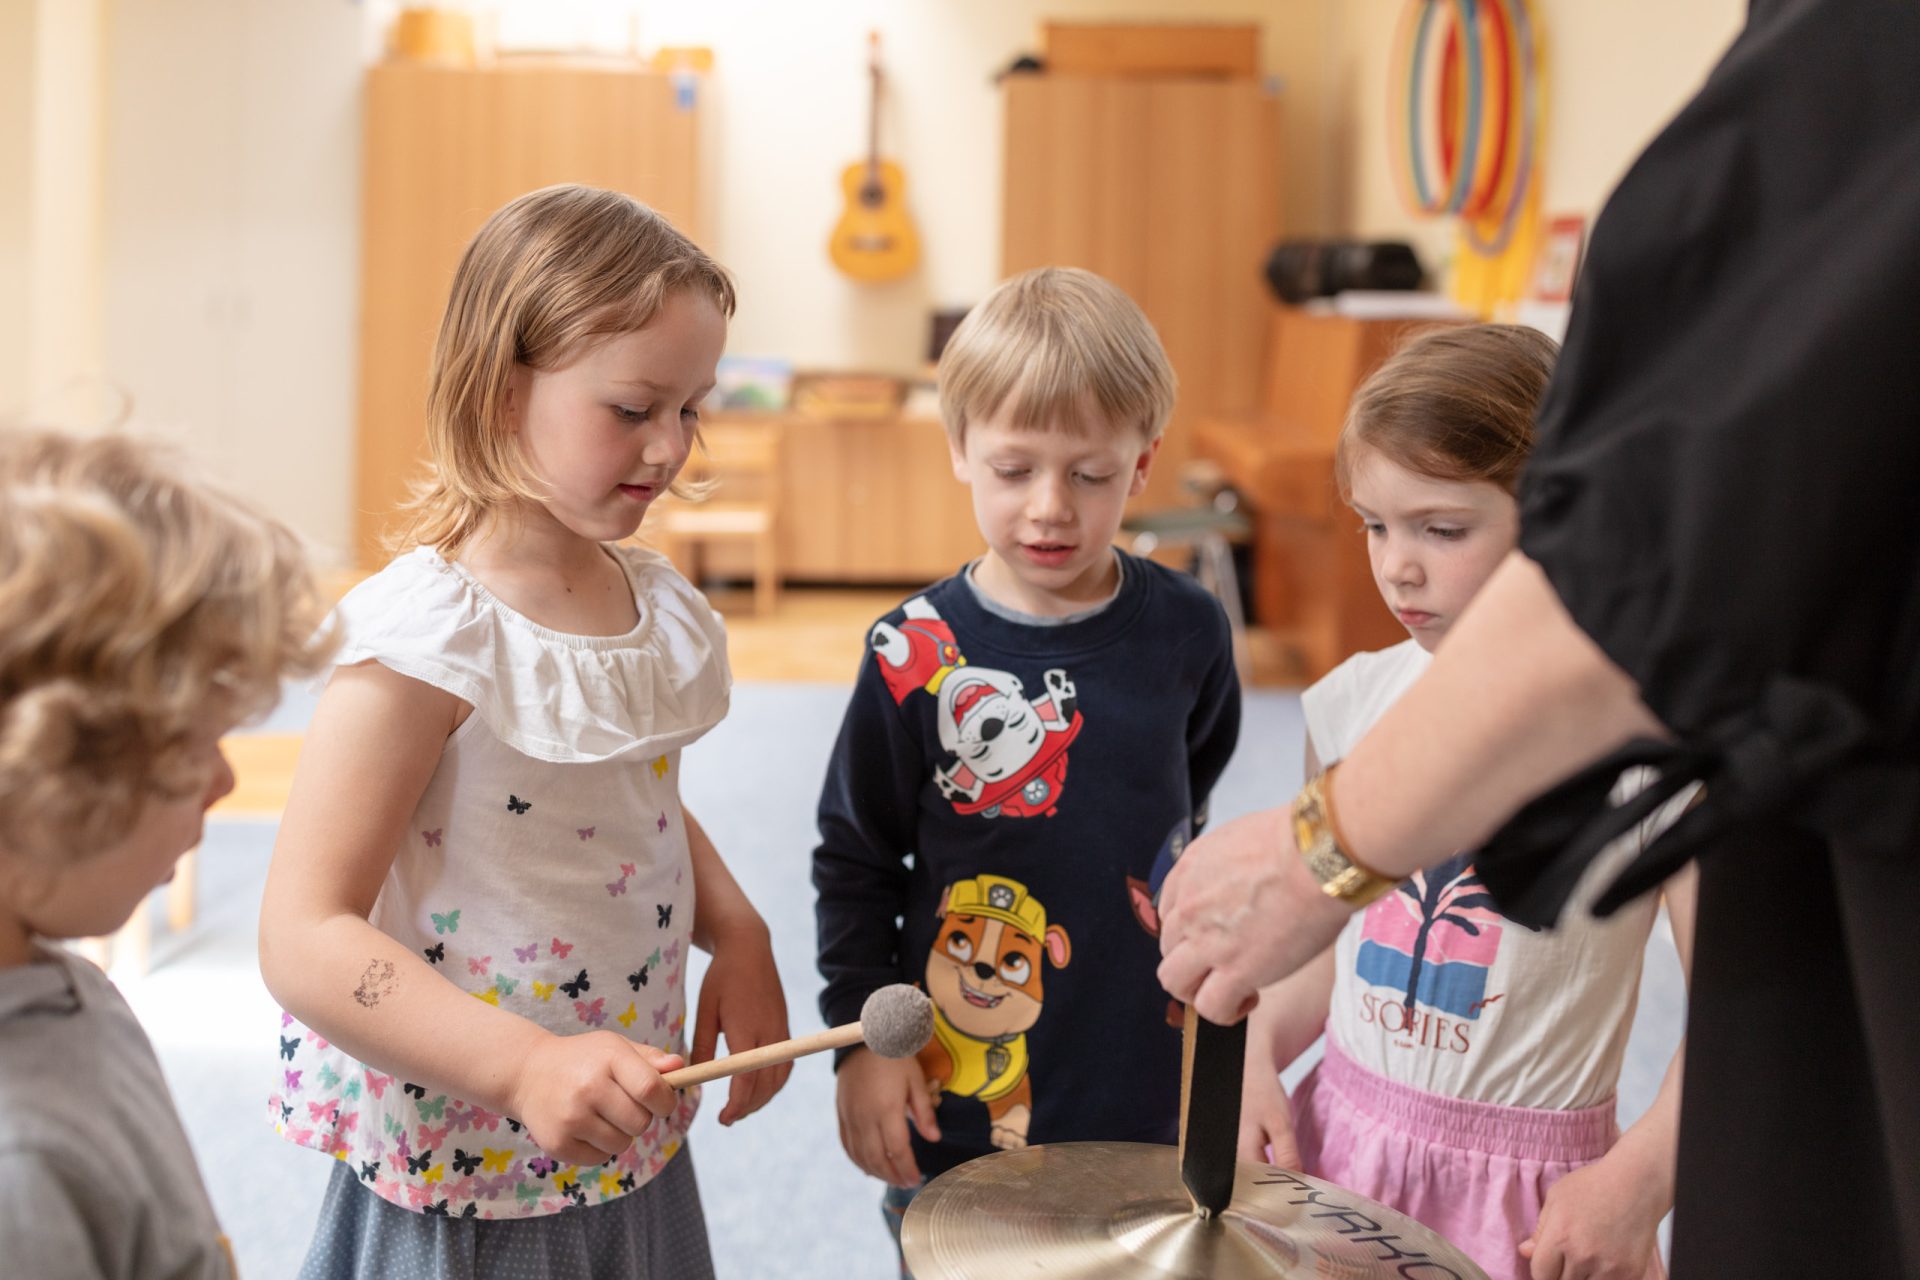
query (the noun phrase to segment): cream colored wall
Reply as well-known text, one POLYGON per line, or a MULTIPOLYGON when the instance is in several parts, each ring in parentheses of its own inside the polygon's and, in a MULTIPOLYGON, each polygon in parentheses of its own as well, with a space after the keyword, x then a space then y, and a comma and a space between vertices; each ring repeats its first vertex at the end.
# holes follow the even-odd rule
MULTIPOLYGON (((1745 21, 1746 0, 1606 0, 1532 0, 1544 28, 1548 99, 1542 210, 1595 215, 1632 160, 1693 93, 1745 21)), ((1326 72, 1328 144, 1327 199, 1333 224, 1360 237, 1413 237, 1434 266, 1452 249, 1451 222, 1407 213, 1395 189, 1388 151, 1389 51, 1403 0, 1342 0, 1331 18, 1326 72)))
POLYGON ((104 223, 106 364, 130 397, 139 427, 183 442, 228 483, 254 496, 318 544, 322 557, 345 564, 351 524, 358 282, 358 172, 362 13, 339 0, 113 0, 104 223))
POLYGON ((0 164, 0 175, 7 178, 0 201, 0 284, 5 316, 0 322, 0 411, 74 422, 85 421, 99 402, 78 390, 99 375, 102 364, 101 266, 100 262, 101 114, 104 74, 101 49, 106 0, 15 0, 0 15, 0 164))
POLYGON ((24 411, 27 397, 28 275, 30 227, 31 150, 30 141, 36 14, 36 0, 0 0, 0 419, 24 411))

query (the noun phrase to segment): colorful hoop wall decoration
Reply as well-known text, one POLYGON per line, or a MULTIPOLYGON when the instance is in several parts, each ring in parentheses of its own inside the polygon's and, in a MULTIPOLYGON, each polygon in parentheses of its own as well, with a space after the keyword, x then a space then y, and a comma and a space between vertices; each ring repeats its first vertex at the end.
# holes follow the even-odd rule
POLYGON ((1397 182, 1407 206, 1419 213, 1460 216, 1468 245, 1479 254, 1495 257, 1508 249, 1537 175, 1544 90, 1531 0, 1407 0, 1395 37, 1389 129, 1397 182))

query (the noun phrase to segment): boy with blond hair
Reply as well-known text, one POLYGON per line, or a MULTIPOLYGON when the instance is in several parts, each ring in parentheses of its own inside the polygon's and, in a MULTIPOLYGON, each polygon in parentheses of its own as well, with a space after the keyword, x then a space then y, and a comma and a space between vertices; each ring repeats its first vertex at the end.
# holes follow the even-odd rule
POLYGON ((182 477, 145 447, 122 438, 0 432, 0 797, 0 1084, 0 1233, 8 1275, 229 1278, 232 1262, 151 1045, 116 989, 98 969, 49 942, 114 932, 199 839, 203 813, 234 784, 218 742, 227 729, 277 700, 281 676, 313 673, 327 648, 315 635, 323 610, 294 536, 279 524, 182 477))
POLYGON ((1179 1117, 1180 1042, 1157 979, 1155 890, 1204 819, 1207 798, 1236 744, 1240 707, 1227 621, 1219 605, 1186 577, 1114 547, 1127 498, 1144 490, 1175 396, 1175 377, 1150 322, 1118 287, 1084 270, 1046 267, 1005 281, 955 330, 940 364, 941 406, 955 478, 969 486, 985 552, 876 622, 823 787, 814 865, 823 1014, 830 1025, 853 1020, 873 989, 902 981, 923 985, 935 1002, 936 1036, 919 1058, 896 1062, 856 1047, 837 1064, 841 1142, 858 1167, 889 1184, 884 1203, 893 1229, 922 1179, 992 1150, 1070 1140, 1174 1141, 1179 1117))

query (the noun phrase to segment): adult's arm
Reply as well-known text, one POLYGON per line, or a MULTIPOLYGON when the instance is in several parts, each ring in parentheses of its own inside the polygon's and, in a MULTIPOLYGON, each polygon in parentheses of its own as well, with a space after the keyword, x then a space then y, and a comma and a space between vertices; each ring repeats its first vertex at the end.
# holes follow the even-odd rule
MULTIPOLYGON (((1400 878, 1483 841, 1532 798, 1633 739, 1665 735, 1632 683, 1572 621, 1539 568, 1517 552, 1496 572, 1437 652, 1430 668, 1360 741, 1332 777, 1332 806, 1344 846, 1360 863, 1384 875, 1400 878)), ((1192 1001, 1203 1016, 1224 1023, 1245 1015, 1260 988, 1288 976, 1331 943, 1349 914, 1345 905, 1323 895, 1298 853, 1285 807, 1249 815, 1196 840, 1176 865, 1162 890, 1162 982, 1175 998, 1192 1001)))

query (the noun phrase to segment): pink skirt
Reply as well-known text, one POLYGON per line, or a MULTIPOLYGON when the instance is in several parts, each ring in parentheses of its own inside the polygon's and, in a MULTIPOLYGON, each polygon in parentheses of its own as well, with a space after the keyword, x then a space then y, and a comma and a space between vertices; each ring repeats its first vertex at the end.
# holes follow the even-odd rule
MULTIPOLYGON (((1493 1280, 1530 1280, 1530 1265, 1516 1246, 1533 1232, 1548 1190, 1563 1175, 1604 1155, 1619 1138, 1614 1099, 1575 1112, 1517 1108, 1454 1099, 1392 1082, 1354 1063, 1329 1042, 1323 1058, 1291 1096, 1302 1171, 1400 1210, 1436 1231, 1475 1260, 1493 1280)), ((1665 1273, 1657 1252, 1649 1259, 1646 1280, 1663 1280, 1665 1273)))

